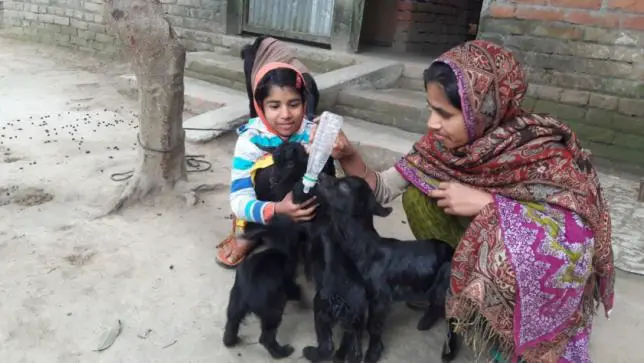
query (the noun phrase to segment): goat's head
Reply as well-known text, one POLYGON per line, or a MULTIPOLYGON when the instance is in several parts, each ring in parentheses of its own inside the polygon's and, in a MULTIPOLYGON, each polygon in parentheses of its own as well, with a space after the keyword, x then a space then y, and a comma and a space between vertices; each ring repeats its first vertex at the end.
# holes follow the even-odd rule
POLYGON ((371 188, 364 179, 356 177, 351 177, 335 178, 321 174, 316 193, 319 201, 334 215, 340 218, 356 218, 360 220, 367 220, 372 221, 374 216, 386 217, 392 212, 392 208, 382 206, 377 200, 371 188))

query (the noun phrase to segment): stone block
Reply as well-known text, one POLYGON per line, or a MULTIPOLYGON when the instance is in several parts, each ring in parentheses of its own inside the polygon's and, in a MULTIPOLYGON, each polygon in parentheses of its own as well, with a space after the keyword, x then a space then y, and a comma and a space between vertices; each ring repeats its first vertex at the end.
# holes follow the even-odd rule
POLYGON ((530 34, 542 37, 548 37, 560 39, 574 40, 578 39, 582 39, 583 35, 583 28, 573 24, 550 22, 543 22, 538 24, 531 29, 529 34, 530 34))
POLYGON ((225 1, 205 0, 200 0, 200 3, 199 8, 204 9, 219 11, 220 12, 225 11, 225 7, 226 5, 225 1))
POLYGON ((55 16, 53 20, 54 20, 54 23, 63 26, 69 26, 70 24, 70 19, 67 17, 59 16, 55 16))
POLYGON ((606 127, 606 125, 611 124, 613 118, 614 112, 602 109, 596 108, 588 108, 585 115, 584 119, 587 124, 597 125, 606 127))
POLYGON ((183 26, 186 28, 198 30, 209 31, 215 31, 216 23, 215 25, 213 21, 208 20, 188 18, 184 18, 183 21, 183 26))
POLYGON ((485 17, 487 18, 482 19, 480 26, 480 33, 485 34, 492 33, 508 35, 522 35, 527 33, 530 25, 530 22, 514 19, 499 19, 489 18, 485 17))
POLYGON ((644 136, 624 133, 618 133, 615 138, 613 143, 616 145, 622 146, 642 151, 642 155, 644 158, 644 136))
POLYGON ((642 151, 640 150, 615 145, 611 145, 595 142, 587 142, 582 145, 591 151, 593 158, 599 158, 606 159, 613 162, 624 163, 629 165, 642 166, 644 165, 644 160, 642 151))
POLYGON ((67 34, 74 38, 77 37, 78 31, 78 29, 70 26, 61 26, 60 29, 60 33, 63 34, 67 34))
POLYGON ((637 116, 644 117, 644 100, 640 99, 631 99, 623 98, 619 100, 618 111, 624 114, 631 116, 637 116))
POLYGON ((91 31, 81 30, 78 31, 78 36, 80 39, 87 40, 92 40, 96 39, 96 33, 91 31))
POLYGON ((44 14, 39 14, 37 20, 42 23, 54 23, 54 15, 44 14))
POLYGON ((95 13, 102 13, 104 8, 104 6, 103 5, 98 3, 88 2, 86 1, 84 4, 83 8, 87 11, 95 13))
POLYGON ((584 106, 588 104, 590 96, 590 93, 586 91, 570 90, 564 90, 561 94, 560 101, 563 103, 575 105, 584 106))
POLYGON ((97 35, 96 33, 95 39, 97 42, 104 43, 111 43, 115 41, 115 39, 110 35, 102 33, 98 33, 97 35))
POLYGON ((215 14, 215 12, 211 10, 197 9, 189 9, 189 16, 194 18, 203 19, 214 20, 216 19, 215 14))
POLYGON ((581 120, 585 117, 586 112, 585 108, 563 104, 546 100, 537 100, 535 106, 534 111, 538 113, 544 113, 552 115, 565 121, 572 121, 581 120))
POLYGON ((533 112, 535 106, 537 101, 537 99, 529 96, 525 96, 523 100, 521 105, 522 109, 523 109, 528 112, 533 112))
POLYGON ((525 55, 525 61, 535 67, 563 72, 570 72, 570 70, 584 74, 591 74, 599 76, 630 79, 633 72, 633 66, 627 63, 604 60, 578 58, 580 57, 528 52, 525 55))
POLYGON ((106 26, 102 24, 90 23, 89 23, 87 29, 92 32, 97 33, 105 33, 106 31, 106 26))
POLYGON ((615 138, 615 131, 604 127, 597 127, 599 126, 585 124, 583 121, 579 122, 572 121, 566 120, 565 122, 569 125, 582 141, 588 141, 599 142, 607 144, 612 144, 615 138))
POLYGON ((191 9, 184 6, 172 5, 170 5, 165 7, 166 10, 168 14, 172 16, 185 17, 190 17, 190 11, 191 9))
POLYGON ((635 117, 623 115, 624 114, 614 113, 612 116, 611 128, 617 131, 630 134, 634 134, 644 136, 644 120, 640 117, 635 117))
POLYGON ((564 90, 560 88, 551 86, 532 83, 529 83, 527 94, 537 99, 542 99, 546 100, 559 101, 562 94, 564 90))
POLYGON ((644 47, 644 32, 619 29, 612 29, 592 27, 586 27, 582 30, 584 31, 583 40, 603 44, 634 46, 644 47))
POLYGON ((589 106, 602 109, 609 110, 615 110, 618 106, 619 98, 617 97, 596 93, 590 93, 589 106))
POLYGON ((72 19, 70 21, 70 26, 74 27, 75 28, 83 30, 87 30, 89 28, 89 24, 86 22, 80 20, 72 19))
POLYGON ((199 8, 201 5, 201 0, 177 0, 177 5, 190 7, 199 8))

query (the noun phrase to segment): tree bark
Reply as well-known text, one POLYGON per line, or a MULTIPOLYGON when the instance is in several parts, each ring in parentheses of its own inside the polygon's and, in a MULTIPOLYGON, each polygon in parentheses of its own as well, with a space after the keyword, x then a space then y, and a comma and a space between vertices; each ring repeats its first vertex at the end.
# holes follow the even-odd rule
POLYGON ((173 190, 177 182, 186 180, 185 149, 185 133, 182 126, 182 116, 184 104, 184 71, 186 55, 186 49, 179 41, 177 36, 165 15, 159 0, 105 0, 105 18, 109 29, 115 34, 122 45, 124 53, 130 62, 136 77, 139 94, 140 109, 138 141, 139 145, 139 165, 127 186, 114 202, 108 213, 115 212, 146 197, 173 190))

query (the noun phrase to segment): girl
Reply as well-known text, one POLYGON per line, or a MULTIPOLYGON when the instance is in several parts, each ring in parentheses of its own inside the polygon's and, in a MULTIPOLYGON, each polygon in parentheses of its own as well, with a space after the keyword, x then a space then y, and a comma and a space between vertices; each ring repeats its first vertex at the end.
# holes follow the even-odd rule
POLYGON ((232 234, 218 245, 217 261, 224 267, 234 267, 240 263, 253 246, 247 241, 238 237, 242 232, 246 222, 266 224, 275 213, 285 214, 297 221, 307 221, 314 217, 315 206, 312 199, 301 204, 294 203, 290 192, 282 201, 265 201, 257 200, 254 188, 254 174, 259 169, 269 167, 273 163, 270 151, 284 142, 308 143, 314 123, 305 118, 306 102, 306 90, 304 78, 293 66, 285 63, 274 62, 267 64, 256 72, 253 90, 253 105, 257 116, 238 129, 238 139, 235 146, 231 174, 230 204, 235 216, 232 234))
POLYGON ((292 48, 282 41, 271 37, 259 36, 254 42, 243 47, 240 55, 244 64, 244 71, 249 102, 249 110, 251 118, 258 117, 254 105, 252 84, 255 79, 258 72, 265 64, 279 62, 288 64, 294 67, 302 75, 305 82, 306 101, 306 116, 309 120, 313 120, 317 107, 319 99, 319 92, 316 83, 309 70, 296 56, 292 48))

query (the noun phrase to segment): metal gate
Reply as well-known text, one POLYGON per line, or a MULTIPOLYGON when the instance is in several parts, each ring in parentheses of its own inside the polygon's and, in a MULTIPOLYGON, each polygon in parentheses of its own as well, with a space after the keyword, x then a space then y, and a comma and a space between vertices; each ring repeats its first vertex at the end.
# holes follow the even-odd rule
POLYGON ((331 40, 331 32, 333 17, 334 0, 244 0, 243 30, 250 33, 270 35, 272 36, 330 44, 331 40))

